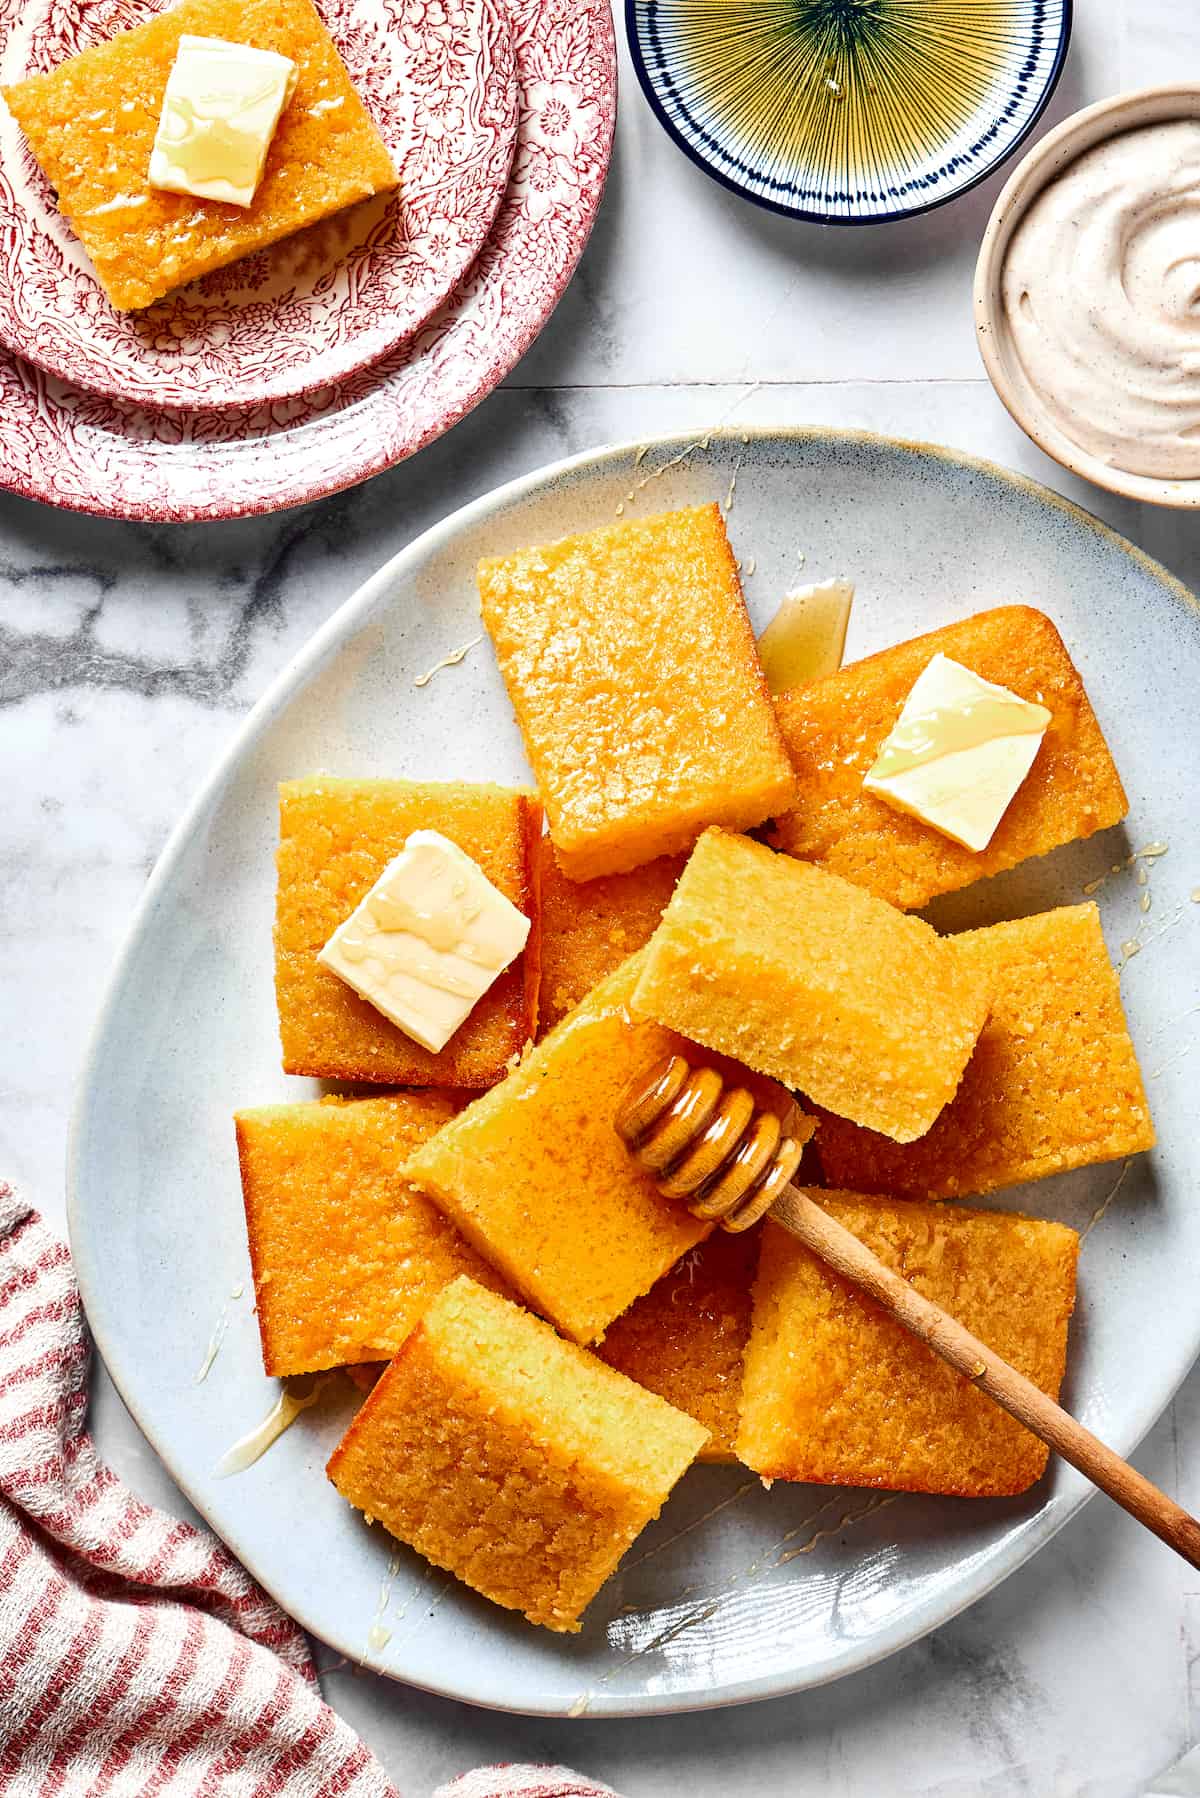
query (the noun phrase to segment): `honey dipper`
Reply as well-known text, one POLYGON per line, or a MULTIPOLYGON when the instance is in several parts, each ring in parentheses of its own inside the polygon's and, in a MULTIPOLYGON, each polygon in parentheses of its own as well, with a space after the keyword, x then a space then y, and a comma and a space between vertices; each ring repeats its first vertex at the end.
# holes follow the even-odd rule
POLYGON ((880 1260, 864 1243, 792 1182, 803 1148, 786 1134, 777 1116, 758 1107, 746 1089, 729 1086, 711 1066, 694 1069, 677 1054, 659 1062, 635 1078, 626 1089, 615 1120, 618 1133, 664 1195, 684 1202, 693 1215, 738 1233, 768 1214, 840 1275, 867 1293, 879 1306, 1191 1564, 1200 1569, 1200 1523, 1122 1459, 1030 1381, 880 1260))

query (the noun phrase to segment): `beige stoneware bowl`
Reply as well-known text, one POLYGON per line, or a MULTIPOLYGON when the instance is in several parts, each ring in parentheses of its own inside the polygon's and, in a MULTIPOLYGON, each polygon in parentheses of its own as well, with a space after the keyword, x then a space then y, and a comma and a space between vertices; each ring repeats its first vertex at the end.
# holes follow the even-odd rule
POLYGON ((1070 164, 1097 144, 1139 127, 1200 116, 1200 82, 1144 89, 1103 100, 1070 116, 1040 141, 1021 161, 998 197, 982 241, 974 280, 974 313, 978 344, 991 383, 1012 417, 1031 439, 1062 466, 1110 492, 1147 503, 1183 509, 1200 507, 1200 478, 1178 480, 1133 474, 1113 467, 1074 443, 1054 422, 1022 366, 1006 324, 1001 297, 1001 280, 1007 249, 1018 224, 1033 201, 1070 164))

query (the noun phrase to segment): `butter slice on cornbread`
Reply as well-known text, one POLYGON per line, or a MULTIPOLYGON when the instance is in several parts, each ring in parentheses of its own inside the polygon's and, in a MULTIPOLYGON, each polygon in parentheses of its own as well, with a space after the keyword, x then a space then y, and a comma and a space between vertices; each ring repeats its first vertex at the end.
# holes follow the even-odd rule
POLYGON ((988 1012, 989 988, 986 973, 967 964, 931 927, 822 869, 784 857, 747 838, 712 829, 701 836, 648 947, 633 999, 634 1011, 803 1092, 818 1104, 905 1143, 922 1135, 954 1094, 988 1012))
POLYGON ((484 1087, 495 1082, 535 1033, 540 960, 539 851, 542 810, 531 791, 478 784, 315 778, 282 783, 275 934, 276 992, 285 1073, 391 1085, 484 1087), (416 831, 434 829, 455 843, 532 925, 523 953, 491 986, 441 1052, 432 1052, 409 1037, 321 962, 320 953, 416 831))
POLYGON ((526 947, 531 921, 491 882, 471 857, 438 831, 411 831, 403 848, 319 952, 319 961, 429 1052, 439 1054, 499 976, 526 947))
POLYGON ((835 1186, 929 1200, 980 1194, 1092 1163, 1123 1157, 1153 1148, 1155 1136, 1139 1068, 1122 1009, 1119 982, 1108 957, 1094 902, 1002 923, 947 939, 965 962, 983 972, 991 984, 993 1006, 955 1096, 921 1140, 902 1145, 828 1114, 820 1122, 817 1141, 825 1174, 835 1186))
POLYGON ((608 526, 557 543, 480 562, 478 574, 481 608, 546 810, 549 827, 565 875, 581 881, 626 870, 687 848, 710 822, 748 829, 791 804, 795 788, 744 604, 736 565, 718 506, 713 504, 608 526))
POLYGON ((345 1498, 426 1557, 488 1598, 554 1631, 577 1632, 582 1613, 635 1537, 655 1516, 706 1440, 701 1425, 606 1366, 525 1311, 462 1277, 438 1295, 371 1393, 328 1463, 329 1477, 345 1498))
POLYGON ((437 1208, 396 1171, 404 1157, 453 1116, 459 1103, 449 1092, 425 1091, 351 1100, 336 1098, 242 1110, 235 1119, 258 1321, 266 1373, 281 1377, 393 1355, 426 1305, 444 1285, 461 1273, 500 1290, 504 1285, 437 1208))
MULTIPOLYGON (((1042 1475, 1049 1455, 1046 1446, 779 1226, 767 1221, 755 1287, 753 1323, 745 1359, 738 1458, 767 1478, 979 1497, 1021 1494, 1042 1475)), ((926 1297, 936 1302, 1049 1395, 1057 1399, 1065 1365, 1069 1321, 1074 1305, 1078 1237, 1066 1226, 1019 1216, 829 1192, 811 1195, 926 1297)))
POLYGON ((913 686, 893 728, 864 779, 864 788, 896 809, 922 821, 976 854, 985 849, 1033 764, 1052 716, 1047 707, 1025 700, 940 653, 931 659, 913 686))
MULTIPOLYGON (((626 1148, 613 1125, 618 1105, 630 1081, 662 1057, 679 1051, 695 1062, 718 1062, 655 1023, 633 1021, 629 1007, 645 950, 594 989, 500 1084, 478 1098, 413 1153, 401 1171, 446 1210, 462 1232, 534 1307, 578 1343, 596 1341, 612 1322, 712 1230, 679 1202, 663 1197, 626 1148)), ((721 1064, 727 1076, 752 1085, 757 1100, 788 1119, 790 1134, 806 1141, 813 1127, 781 1088, 721 1064)))
POLYGON ((179 4, 127 32, 2 91, 113 305, 122 310, 142 309, 168 292, 372 194, 394 188, 399 181, 385 145, 311 0, 183 0, 179 4), (260 181, 248 208, 152 187, 147 176, 169 76, 183 35, 238 42, 288 57, 297 66, 297 84, 274 133, 260 181))
POLYGON ((1054 625, 1044 614, 1023 605, 986 611, 848 665, 823 680, 779 698, 775 707, 799 783, 796 806, 777 820, 771 841, 789 854, 816 863, 904 909, 920 908, 937 896, 1120 822, 1129 807, 1121 782, 1080 677, 1054 625), (967 849, 922 820, 903 814, 864 788, 863 782, 921 673, 938 653, 950 657, 983 678, 1051 711, 1051 719, 1033 764, 983 851, 967 849))

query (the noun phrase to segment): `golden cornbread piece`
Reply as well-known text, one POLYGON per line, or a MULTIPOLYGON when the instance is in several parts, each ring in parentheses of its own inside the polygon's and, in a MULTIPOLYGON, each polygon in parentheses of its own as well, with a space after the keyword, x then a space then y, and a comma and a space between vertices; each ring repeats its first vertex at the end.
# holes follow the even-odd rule
POLYGON ((535 1032, 540 961, 539 848, 542 821, 540 805, 532 792, 487 785, 418 783, 396 780, 347 780, 317 777, 281 784, 275 948, 275 978, 284 1072, 368 1083, 479 1088, 494 1083, 535 1032), (416 1043, 317 959, 319 951, 417 829, 436 829, 469 855, 503 894, 533 922, 524 952, 493 984, 443 1050, 435 1054, 416 1043))
MULTIPOLYGON (((636 955, 601 984, 542 1041, 501 1084, 473 1102, 410 1157, 402 1171, 448 1212, 463 1233, 535 1308, 578 1342, 594 1341, 713 1227, 693 1217, 680 1202, 662 1197, 628 1151, 613 1126, 617 1108, 630 1080, 665 1055, 680 1051, 692 1061, 715 1062, 654 1023, 633 1023, 629 1007, 641 959, 636 955)), ((773 1082, 753 1082, 757 1100, 789 1119, 792 1134, 806 1141, 813 1128, 773 1082)), ((722 1064, 731 1077, 748 1078, 722 1064)))
POLYGON ((526 744, 564 873, 579 881, 631 869, 662 855, 686 849, 708 822, 749 828, 790 805, 795 787, 743 601, 737 569, 718 506, 712 504, 624 523, 480 563, 478 574, 482 613, 526 744))
MULTIPOLYGON (((1046 1446, 776 1224, 766 1222, 754 1297, 754 1319, 745 1359, 738 1457, 766 1478, 981 1497, 1019 1494, 1040 1478, 1049 1457, 1046 1446)), ((1053 1398, 1057 1398, 1065 1366, 1068 1326, 1074 1303, 1078 1237, 1064 1225, 1009 1214, 916 1204, 834 1192, 811 1195, 921 1293, 937 1303, 1053 1398)))
POLYGON ((787 853, 817 863, 904 909, 920 908, 937 896, 1120 822, 1128 810, 1126 795, 1080 677, 1052 621, 1027 606, 1008 606, 981 613, 856 662, 775 702, 796 773, 800 795, 794 809, 778 820, 771 840, 787 853), (1048 707, 1053 715, 1035 760, 985 849, 972 852, 920 819, 901 813, 863 788, 863 780, 891 731, 918 676, 939 652, 1024 699, 1048 707))
POLYGON ((987 1015, 990 990, 985 972, 970 965, 929 926, 822 869, 780 855, 750 839, 712 829, 701 836, 649 946, 633 1000, 633 1010, 802 1091, 821 1106, 905 1143, 923 1134, 954 1094, 987 1015))
POLYGON ((309 0, 182 0, 181 5, 2 92, 113 305, 122 310, 142 309, 169 291, 399 182, 384 142, 353 86, 329 34, 309 0), (147 174, 167 82, 182 34, 221 39, 283 54, 297 64, 297 85, 278 122, 250 208, 151 188, 147 174))
POLYGON ((601 980, 646 943, 655 929, 687 858, 663 856, 635 871, 580 883, 569 879, 562 872, 549 837, 542 839, 541 891, 542 899, 542 973, 538 1013, 539 1032, 544 1035, 601 980))
POLYGON ((751 1292, 762 1232, 732 1233, 719 1229, 689 1253, 611 1326, 597 1352, 602 1360, 696 1419, 709 1433, 709 1441, 698 1457, 701 1461, 734 1462, 742 1375, 742 1358, 751 1323, 751 1292))
POLYGON ((904 1146, 830 1115, 821 1120, 817 1140, 825 1173, 835 1186, 929 1200, 983 1193, 1087 1164, 1128 1156, 1153 1147, 1155 1136, 1134 1048, 1126 1026, 1117 977, 1109 960, 1094 902, 983 928, 949 939, 961 956, 990 980, 993 1006, 958 1090, 926 1135, 904 1146))
POLYGON ((706 1439, 703 1427, 569 1342, 524 1310, 461 1277, 436 1297, 358 1414, 328 1463, 328 1475, 345 1498, 432 1562, 495 1602, 555 1631, 578 1631, 579 1617, 640 1531, 654 1518, 706 1439))
POLYGON ((352 1100, 337 1098, 243 1110, 234 1117, 265 1372, 281 1377, 393 1355, 429 1300, 460 1272, 499 1289, 503 1284, 436 1207, 397 1173, 403 1158, 455 1114, 459 1101, 447 1092, 427 1091, 352 1100))

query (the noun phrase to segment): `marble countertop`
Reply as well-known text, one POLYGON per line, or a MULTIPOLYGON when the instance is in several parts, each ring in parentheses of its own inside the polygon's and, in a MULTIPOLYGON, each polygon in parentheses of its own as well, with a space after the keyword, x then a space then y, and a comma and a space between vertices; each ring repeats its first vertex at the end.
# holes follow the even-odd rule
MULTIPOLYGON (((90 520, 0 496, 0 762, 7 778, 0 820, 0 1168, 61 1225, 65 1131, 73 1086, 109 966, 141 887, 176 817, 240 718, 282 664, 369 573, 426 526, 494 485, 555 458, 605 442, 722 423, 831 423, 932 440, 994 458, 1046 482, 1111 522, 1188 583, 1200 588, 1200 521, 1111 500, 1063 474, 1020 435, 984 382, 969 317, 972 260, 998 181, 923 220, 844 233, 799 226, 750 208, 706 179, 659 132, 626 65, 616 158, 594 238, 559 312, 509 382, 442 442, 368 485, 308 509, 224 526, 150 527, 90 520)), ((797 1698, 692 1717, 561 1724, 478 1712, 335 1665, 325 1669, 326 1695, 359 1728, 409 1798, 479 1760, 565 1760, 635 1798, 812 1792, 843 1798, 882 1793, 944 1798, 1128 1798, 1200 1734, 1200 1578, 1100 1499, 1024 1569, 958 1620, 878 1668, 797 1698)), ((1175 78, 1200 52, 1200 16, 1162 0, 1094 0, 1083 14, 1049 122, 1109 92, 1175 78)), ((1200 1508, 1200 1372, 1195 1372, 1141 1448, 1136 1464, 1192 1509, 1200 1508)), ((101 1450, 144 1496, 184 1516, 187 1508, 99 1371, 92 1417, 101 1450)))

